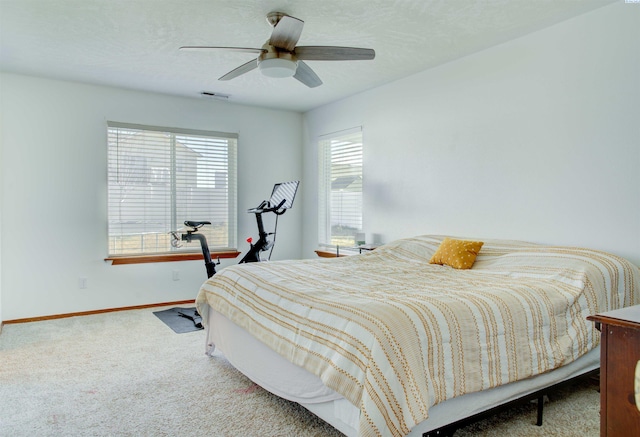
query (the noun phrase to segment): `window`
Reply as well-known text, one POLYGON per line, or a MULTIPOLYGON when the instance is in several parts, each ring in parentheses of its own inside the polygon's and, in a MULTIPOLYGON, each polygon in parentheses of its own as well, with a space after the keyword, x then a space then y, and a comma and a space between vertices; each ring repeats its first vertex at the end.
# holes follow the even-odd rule
POLYGON ((362 129, 358 128, 321 137, 319 144, 319 173, 320 177, 319 186, 319 243, 325 245, 351 246, 355 245, 357 233, 362 232, 363 224, 362 204, 363 200, 363 152, 362 129))
POLYGON ((184 220, 210 221, 212 225, 199 229, 205 235, 212 251, 236 250, 236 164, 237 134, 163 128, 108 122, 108 256, 143 255, 183 252, 198 252, 200 248, 197 242, 178 248, 172 245, 170 232, 182 229, 184 220))

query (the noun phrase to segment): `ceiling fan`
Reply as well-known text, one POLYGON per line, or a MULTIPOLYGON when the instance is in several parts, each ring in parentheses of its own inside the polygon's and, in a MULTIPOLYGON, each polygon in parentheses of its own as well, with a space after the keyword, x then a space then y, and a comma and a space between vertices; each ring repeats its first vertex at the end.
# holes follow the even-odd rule
POLYGON ((375 53, 374 49, 331 46, 296 46, 302 31, 304 21, 281 12, 271 12, 266 17, 267 21, 273 28, 270 39, 260 48, 202 46, 182 46, 179 50, 230 50, 258 54, 256 58, 238 67, 219 78, 219 80, 230 80, 257 68, 266 76, 280 78, 292 76, 305 85, 312 88, 321 85, 322 81, 312 69, 303 61, 316 60, 369 60, 374 59, 375 53))

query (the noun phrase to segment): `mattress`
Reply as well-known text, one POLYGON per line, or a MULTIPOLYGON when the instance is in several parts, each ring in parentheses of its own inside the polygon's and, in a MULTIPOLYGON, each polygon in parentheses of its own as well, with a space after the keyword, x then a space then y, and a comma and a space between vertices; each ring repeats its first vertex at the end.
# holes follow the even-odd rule
MULTIPOLYGON (((208 319, 206 349, 209 356, 214 356, 217 349, 236 368, 254 382, 277 396, 300 404, 349 437, 358 437, 359 409, 335 391, 325 386, 319 378, 302 368, 288 361, 223 315, 208 306, 208 319)), ((431 408, 429 419, 415 426, 407 437, 420 437, 423 433, 428 432, 525 396, 552 385, 597 369, 600 361, 600 350, 599 346, 568 365, 544 374, 491 389, 461 396, 441 403, 431 408)))

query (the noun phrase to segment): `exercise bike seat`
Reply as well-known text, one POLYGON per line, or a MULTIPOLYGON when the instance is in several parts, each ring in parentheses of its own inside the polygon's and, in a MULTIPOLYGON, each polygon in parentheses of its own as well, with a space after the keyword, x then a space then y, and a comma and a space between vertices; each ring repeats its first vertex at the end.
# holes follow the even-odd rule
POLYGON ((201 227, 206 224, 209 225, 212 223, 209 221, 186 221, 184 222, 185 226, 187 226, 196 229, 200 228, 201 227))

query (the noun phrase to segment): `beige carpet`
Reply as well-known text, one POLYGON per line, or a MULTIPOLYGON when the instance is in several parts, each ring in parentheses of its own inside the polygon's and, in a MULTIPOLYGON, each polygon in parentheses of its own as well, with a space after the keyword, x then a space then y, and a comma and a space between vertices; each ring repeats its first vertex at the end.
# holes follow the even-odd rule
MULTIPOLYGON (((152 314, 164 307, 21 324, 5 325, 0 336, 0 436, 342 436, 337 431, 298 405, 278 398, 258 387, 238 372, 220 354, 210 358, 204 354, 204 330, 177 335, 152 314)), ((599 396, 595 383, 586 381, 552 396, 545 408, 545 424, 541 427, 535 427, 535 404, 526 405, 458 431, 455 437, 478 436, 599 436, 599 396)))

